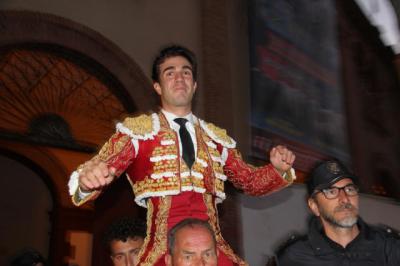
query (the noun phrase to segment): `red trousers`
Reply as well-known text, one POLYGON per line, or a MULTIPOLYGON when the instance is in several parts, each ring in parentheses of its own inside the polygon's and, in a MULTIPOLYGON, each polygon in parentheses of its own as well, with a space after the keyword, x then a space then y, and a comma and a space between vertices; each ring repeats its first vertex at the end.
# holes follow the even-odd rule
POLYGON ((138 265, 143 266, 155 265, 160 266, 165 265, 164 258, 168 251, 167 242, 167 236, 169 229, 181 221, 187 218, 195 218, 208 221, 216 234, 217 244, 217 248, 219 249, 218 266, 246 265, 239 257, 234 254, 232 250, 222 237, 220 231, 214 197, 212 195, 193 192, 183 192, 175 196, 153 197, 148 200, 147 229, 147 236, 144 243, 143 249, 140 254, 140 261, 138 265))

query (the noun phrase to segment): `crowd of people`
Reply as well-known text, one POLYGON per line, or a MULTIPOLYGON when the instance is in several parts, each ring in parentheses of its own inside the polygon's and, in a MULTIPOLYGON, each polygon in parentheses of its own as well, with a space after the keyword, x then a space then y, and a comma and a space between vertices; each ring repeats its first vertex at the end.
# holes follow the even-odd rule
MULTIPOLYGON (((292 238, 280 247, 272 265, 289 266, 316 266, 353 265, 357 266, 380 265, 400 265, 400 234, 391 228, 370 226, 359 215, 359 179, 346 168, 341 162, 334 160, 321 162, 312 172, 307 183, 308 195, 307 203, 313 216, 310 220, 308 234, 292 238)), ((165 257, 165 265, 171 266, 190 265, 218 265, 218 251, 216 236, 208 221, 194 218, 186 218, 171 228, 168 234, 168 253, 165 257)), ((116 231, 125 232, 122 237, 115 237, 113 241, 124 241, 128 247, 129 237, 141 240, 135 243, 142 243, 145 237, 144 230, 132 230, 129 235, 121 223, 117 223, 116 231)), ((125 250, 132 250, 130 261, 128 255, 124 255, 122 264, 114 259, 115 254, 129 254, 111 248, 111 257, 115 265, 134 265, 138 253, 133 251, 141 247, 133 243, 125 250)), ((134 219, 127 219, 125 224, 136 223, 134 219)))
MULTIPOLYGON (((136 204, 147 209, 147 221, 141 221, 130 218, 116 221, 105 234, 104 238, 113 265, 221 265, 248 265, 245 261, 235 254, 221 234, 216 205, 225 199, 224 182, 228 180, 245 193, 256 196, 269 194, 289 186, 296 178, 293 166, 295 154, 283 145, 274 146, 269 153, 269 164, 259 167, 255 167, 245 163, 236 147, 236 143, 225 130, 192 114, 192 101, 197 89, 198 66, 195 55, 183 46, 170 46, 161 50, 154 60, 152 70, 153 88, 160 98, 160 111, 127 118, 121 123, 117 124, 116 131, 93 158, 78 167, 72 174, 68 185, 73 203, 79 206, 98 197, 105 188, 122 173, 126 173, 134 192, 136 204)), ((313 215, 307 236, 293 238, 277 252, 275 263, 280 266, 301 265, 331 266, 336 265, 400 265, 400 241, 396 234, 370 226, 359 217, 359 179, 337 160, 320 162, 311 173, 308 183, 308 205, 313 215)))

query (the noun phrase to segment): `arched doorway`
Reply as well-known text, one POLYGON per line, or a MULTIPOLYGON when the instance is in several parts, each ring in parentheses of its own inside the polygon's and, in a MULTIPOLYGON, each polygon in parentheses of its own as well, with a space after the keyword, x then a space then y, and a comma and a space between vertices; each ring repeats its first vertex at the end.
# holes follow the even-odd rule
MULTIPOLYGON (((100 232, 95 228, 102 228, 101 221, 94 222, 95 212, 93 205, 82 209, 75 208, 71 205, 66 186, 71 171, 78 165, 91 157, 91 153, 99 147, 114 130, 114 122, 129 113, 151 109, 154 103, 151 99, 151 84, 136 64, 117 47, 95 32, 75 23, 56 16, 28 12, 2 11, 0 15, 0 86, 0 148, 22 156, 36 165, 40 165, 54 186, 54 205, 50 216, 51 230, 49 248, 49 258, 52 265, 62 265, 73 249, 65 238, 67 231, 77 231, 100 232)), ((116 208, 124 208, 123 204, 116 208)), ((132 205, 132 200, 126 203, 132 205)))
POLYGON ((0 186, 4 188, 0 196, 0 207, 2 211, 2 218, 0 222, 1 241, 0 248, 2 251, 0 255, 0 265, 8 265, 8 260, 23 249, 34 247, 42 254, 47 257, 49 252, 49 245, 51 226, 49 217, 53 208, 54 202, 52 194, 48 183, 51 182, 44 172, 25 158, 5 152, 0 153, 0 165, 2 165, 2 178, 0 178, 0 186))

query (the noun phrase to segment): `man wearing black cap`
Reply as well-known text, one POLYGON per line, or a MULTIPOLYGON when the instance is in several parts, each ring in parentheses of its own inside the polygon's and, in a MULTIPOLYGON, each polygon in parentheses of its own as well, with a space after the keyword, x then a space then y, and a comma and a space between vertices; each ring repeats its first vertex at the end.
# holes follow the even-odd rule
POLYGON ((278 266, 289 266, 294 265, 298 266, 307 265, 329 266, 340 265, 364 266, 373 265, 400 265, 400 239, 393 233, 371 227, 364 222, 358 215, 359 198, 358 193, 358 178, 353 174, 339 161, 324 161, 313 170, 308 181, 308 206, 314 215, 310 222, 308 235, 290 242, 278 252, 278 266))

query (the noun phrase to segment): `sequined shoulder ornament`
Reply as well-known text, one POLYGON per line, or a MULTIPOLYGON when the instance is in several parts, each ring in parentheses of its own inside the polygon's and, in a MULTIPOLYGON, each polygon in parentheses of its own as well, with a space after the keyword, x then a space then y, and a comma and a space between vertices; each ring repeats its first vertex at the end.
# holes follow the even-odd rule
POLYGON ((228 135, 225 129, 220 128, 215 125, 211 123, 208 123, 204 121, 199 119, 200 125, 201 127, 211 139, 218 143, 227 148, 235 148, 236 146, 236 142, 229 136, 228 135))
POLYGON ((140 140, 144 140, 153 139, 158 133, 160 129, 160 122, 159 118, 157 114, 153 113, 154 114, 148 115, 144 114, 136 117, 129 117, 124 120, 123 123, 118 123, 116 127, 118 131, 125 134, 130 136, 132 138, 140 140))

